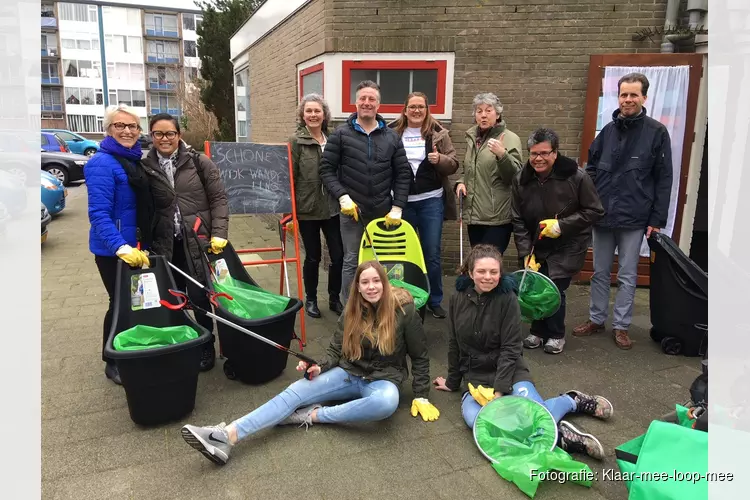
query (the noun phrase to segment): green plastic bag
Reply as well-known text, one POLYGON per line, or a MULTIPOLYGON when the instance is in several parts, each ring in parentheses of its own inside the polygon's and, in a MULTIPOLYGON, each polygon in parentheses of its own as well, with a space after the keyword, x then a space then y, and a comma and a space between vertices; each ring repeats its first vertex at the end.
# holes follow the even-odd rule
POLYGON ((567 453, 557 446, 558 434, 557 425, 547 408, 533 400, 518 396, 504 396, 493 400, 483 407, 477 416, 474 426, 474 435, 475 441, 481 452, 492 462, 492 466, 501 477, 513 483, 531 499, 535 496, 538 486, 544 475, 552 470, 568 473, 568 478, 573 482, 588 487, 592 484, 593 472, 586 464, 576 461, 567 453))
POLYGON ((220 296, 218 300, 220 305, 234 315, 246 319, 260 319, 276 315, 284 311, 290 302, 290 298, 272 293, 228 276, 220 283, 214 283, 214 288, 216 292, 229 294, 233 299, 233 301, 220 296))
POLYGON ((516 283, 518 289, 523 281, 523 288, 518 290, 518 297, 522 320, 527 323, 538 320, 542 320, 551 316, 559 309, 561 302, 561 298, 559 290, 552 280, 548 277, 540 273, 528 270, 524 279, 524 270, 520 270, 513 273, 512 276, 516 283))
POLYGON ((116 335, 113 341, 113 346, 116 351, 128 351, 149 349, 162 347, 182 343, 199 338, 198 332, 190 326, 184 325, 165 327, 156 327, 144 325, 137 325, 116 335))
POLYGON ((402 288, 409 292, 414 299, 416 308, 419 309, 425 305, 429 297, 429 293, 421 288, 416 286, 397 279, 390 279, 390 284, 395 287, 402 288))

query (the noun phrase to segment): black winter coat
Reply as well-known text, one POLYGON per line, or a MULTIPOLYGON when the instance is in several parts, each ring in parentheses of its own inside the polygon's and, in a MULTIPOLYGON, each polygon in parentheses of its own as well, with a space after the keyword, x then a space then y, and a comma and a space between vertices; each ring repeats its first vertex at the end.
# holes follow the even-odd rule
POLYGON ((666 127, 658 121, 646 115, 646 107, 638 116, 630 118, 619 117, 619 109, 613 113, 613 121, 605 125, 590 147, 586 172, 591 176, 606 214, 596 225, 613 229, 644 229, 648 226, 664 228, 667 223, 673 177, 671 141, 666 127))
POLYGON ((450 322, 447 387, 455 392, 461 385, 462 380, 475 386, 481 385, 494 388, 495 392, 510 394, 515 383, 532 380, 529 369, 523 358, 522 338, 520 320, 520 309, 515 291, 515 281, 508 275, 504 275, 496 288, 491 292, 480 294, 475 290, 471 279, 466 276, 459 277, 456 282, 457 293, 450 298, 449 315, 450 322))
POLYGON ((356 112, 348 118, 346 123, 335 130, 328 139, 320 167, 320 173, 327 190, 337 199, 346 194, 358 205, 366 219, 370 220, 385 216, 394 205, 402 208, 406 207, 412 176, 412 172, 401 139, 395 131, 387 127, 382 117, 377 115, 378 127, 367 136, 356 123, 356 112))
POLYGON ((538 263, 546 261, 548 268, 548 274, 551 279, 569 278, 577 274, 583 267, 587 251, 591 243, 591 227, 604 216, 604 211, 590 177, 570 158, 558 154, 557 158, 549 175, 544 181, 540 181, 529 161, 513 180, 512 189, 512 214, 514 229, 514 240, 521 260, 529 254, 532 246, 538 263), (540 220, 558 218, 561 231, 560 237, 554 239, 545 237, 534 243, 533 239, 538 237, 540 220))

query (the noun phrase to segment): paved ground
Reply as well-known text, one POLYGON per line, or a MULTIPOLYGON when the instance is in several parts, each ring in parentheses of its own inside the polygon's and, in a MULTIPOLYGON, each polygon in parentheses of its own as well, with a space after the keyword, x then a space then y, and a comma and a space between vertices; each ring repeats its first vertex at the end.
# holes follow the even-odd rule
MULTIPOLYGON (((263 386, 247 386, 225 378, 219 360, 215 369, 200 376, 195 411, 182 421, 146 430, 130 422, 124 390, 105 379, 100 355, 101 325, 107 298, 87 245, 86 186, 71 187, 67 209, 50 225, 50 235, 42 250, 43 329, 42 334, 42 490, 44 499, 169 499, 173 498, 252 499, 457 498, 526 498, 515 486, 500 478, 477 450, 460 415, 459 395, 433 392, 432 400, 442 412, 439 421, 427 424, 410 416, 411 386, 407 382, 398 412, 382 423, 345 427, 277 428, 250 439, 236 449, 231 463, 220 469, 183 443, 178 430, 184 423, 209 424, 232 420, 257 406, 298 378, 292 358, 281 378, 263 386)), ((596 472, 615 467, 614 447, 644 432, 650 421, 668 412, 689 397, 688 387, 699 371, 698 359, 664 356, 648 336, 648 290, 639 290, 631 335, 637 342, 630 352, 619 351, 608 334, 586 339, 569 338, 565 353, 554 357, 538 351, 525 352, 541 394, 550 396, 571 388, 605 395, 614 403, 615 415, 608 423, 574 415, 571 420, 600 438, 609 455, 603 463, 586 460, 596 472)), ((624 484, 598 480, 590 490, 573 484, 542 484, 537 499, 621 499, 627 496, 624 484)), ((279 236, 257 217, 238 217, 231 220, 230 235, 237 248, 277 245, 279 236)), ((425 325, 430 341, 432 377, 446 374, 446 322, 427 317, 425 325)), ((308 353, 320 356, 328 341, 335 317, 323 307, 324 318, 307 321, 308 353)), ((569 292, 568 322, 571 326, 586 318, 589 288, 575 285, 569 292)), ((278 265, 250 269, 262 286, 278 290, 278 265)), ((446 278, 446 291, 452 286, 452 279, 446 278)))

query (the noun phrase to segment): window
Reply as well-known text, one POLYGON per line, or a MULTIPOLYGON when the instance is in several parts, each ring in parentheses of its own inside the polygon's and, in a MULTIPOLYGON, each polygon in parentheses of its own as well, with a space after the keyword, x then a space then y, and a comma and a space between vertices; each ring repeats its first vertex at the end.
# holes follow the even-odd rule
POLYGON ((61 21, 62 20, 84 22, 98 22, 97 7, 94 5, 74 4, 68 3, 59 3, 59 13, 61 21))
POLYGON ((103 131, 100 123, 95 115, 72 115, 68 114, 67 116, 68 130, 75 132, 99 132, 103 131))
MULTIPOLYGON (((61 38, 61 45, 63 49, 93 50, 99 50, 100 48, 98 38, 85 35, 79 35, 75 38, 61 38)), ((107 48, 109 48, 108 44, 107 48)))
POLYGON ((184 68, 185 80, 188 82, 198 78, 198 68, 194 67, 186 67, 184 68))
POLYGON ((62 48, 67 49, 75 49, 76 47, 76 40, 74 39, 61 39, 61 42, 62 48))
POLYGON ((127 13, 126 17, 128 26, 134 26, 141 27, 141 14, 139 9, 126 9, 127 13))
POLYGON ((196 43, 195 41, 191 41, 185 40, 184 43, 184 53, 185 57, 197 57, 197 52, 196 43))
POLYGON ((41 17, 54 17, 54 6, 52 5, 41 5, 41 17))
POLYGON ((109 90, 108 94, 109 104, 111 105, 116 104, 117 100, 117 91, 115 90, 109 90))
POLYGON ((245 87, 244 81, 244 77, 243 73, 236 73, 235 78, 235 86, 238 87, 245 87))
POLYGON ((72 60, 63 60, 63 64, 64 72, 65 76, 72 77, 79 77, 78 68, 78 61, 72 60))
POLYGON ((48 83, 59 83, 59 75, 58 66, 56 62, 48 61, 42 61, 41 66, 41 75, 43 82, 48 83))
POLYGON ((202 23, 202 15, 198 14, 196 14, 195 17, 195 21, 196 31, 199 29, 202 23))
POLYGON ((42 111, 62 111, 62 101, 60 91, 57 89, 42 89, 42 111))
POLYGON ((144 78, 144 64, 130 64, 130 78, 134 81, 142 81, 144 78))
POLYGON ((64 74, 69 77, 97 78, 101 77, 100 64, 98 61, 83 60, 63 60, 64 74))
POLYGON ((342 112, 352 112, 356 110, 355 103, 356 88, 362 80, 373 80, 381 86, 381 113, 399 113, 407 94, 417 91, 425 93, 430 101, 430 109, 432 113, 440 114, 445 112, 445 98, 447 61, 386 60, 382 61, 371 60, 359 61, 345 60, 342 64, 343 97, 342 112))
POLYGON ((237 133, 238 137, 247 137, 247 122, 245 121, 238 121, 237 124, 237 133))
POLYGON ((91 50, 92 48, 90 39, 86 40, 76 40, 76 48, 82 50, 91 50))
POLYGON ((146 107, 146 96, 145 91, 137 90, 132 90, 132 106, 139 107, 146 107))
POLYGON ((94 89, 87 88, 65 87, 66 104, 83 105, 92 105, 96 102, 94 89))
POLYGON ((97 105, 103 105, 103 92, 101 88, 95 90, 95 100, 97 105))
POLYGON ((183 29, 186 30, 190 30, 194 31, 195 29, 195 19, 193 14, 188 14, 184 13, 182 14, 183 24, 183 29))
POLYGON ((146 13, 144 23, 148 34, 159 36, 178 36, 178 32, 177 15, 146 13))
POLYGON ((323 81, 324 67, 324 63, 320 63, 310 67, 299 71, 299 80, 300 98, 309 93, 316 93, 324 96, 324 86, 323 81))
POLYGON ((142 53, 142 48, 141 37, 129 36, 127 39, 127 44, 126 51, 129 53, 142 53))
POLYGON ((125 104, 129 106, 132 106, 131 92, 130 90, 118 90, 117 93, 117 103, 120 104, 125 104))
POLYGON ((54 132, 58 137, 64 141, 74 141, 78 138, 76 136, 69 132, 61 131, 54 132))

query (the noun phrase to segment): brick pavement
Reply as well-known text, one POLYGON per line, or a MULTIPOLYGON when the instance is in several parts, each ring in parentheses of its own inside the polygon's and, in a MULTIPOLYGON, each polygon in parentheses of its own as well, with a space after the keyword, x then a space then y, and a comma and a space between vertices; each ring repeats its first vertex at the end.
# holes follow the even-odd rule
MULTIPOLYGON (((258 434, 237 448, 229 465, 218 469, 184 443, 178 429, 185 423, 209 424, 234 419, 267 400, 297 378, 292 359, 281 377, 263 386, 247 386, 224 377, 219 360, 215 369, 200 376, 195 411, 182 421, 143 430, 130 420, 123 389, 105 379, 100 355, 101 321, 108 300, 87 245, 86 186, 71 187, 67 209, 51 223, 49 240, 42 247, 42 498, 53 500, 210 498, 215 499, 321 499, 398 498, 453 499, 526 498, 516 487, 500 478, 477 450, 460 415, 459 395, 433 392, 431 399, 442 412, 439 421, 425 424, 407 413, 412 396, 410 382, 405 385, 399 410, 385 422, 345 427, 280 428, 258 434)), ((648 337, 648 291, 639 289, 632 333, 637 343, 631 351, 621 352, 607 335, 584 339, 569 338, 565 353, 554 357, 538 351, 525 352, 540 392, 547 397, 572 388, 606 395, 615 405, 615 416, 608 422, 573 416, 571 421, 598 436, 609 455, 604 463, 586 460, 594 471, 615 467, 614 447, 642 433, 651 420, 670 411, 675 403, 688 399, 688 386, 699 372, 697 359, 665 356, 648 337)), ((626 499, 624 484, 600 481, 588 489, 570 484, 542 484, 536 499, 626 499)), ((230 226, 232 241, 237 248, 275 246, 279 240, 274 227, 255 217, 233 217, 230 226)), ((446 322, 427 317, 425 326, 429 339, 432 377, 446 373, 446 322)), ((308 351, 313 357, 324 353, 335 318, 324 307, 322 320, 308 319, 308 351)), ((586 318, 588 287, 573 286, 569 293, 569 326, 586 318)), ((278 266, 250 268, 252 275, 266 288, 278 290, 278 266)), ((452 288, 452 278, 445 278, 446 293, 452 288)), ((325 273, 321 273, 321 290, 325 290, 325 273)))

